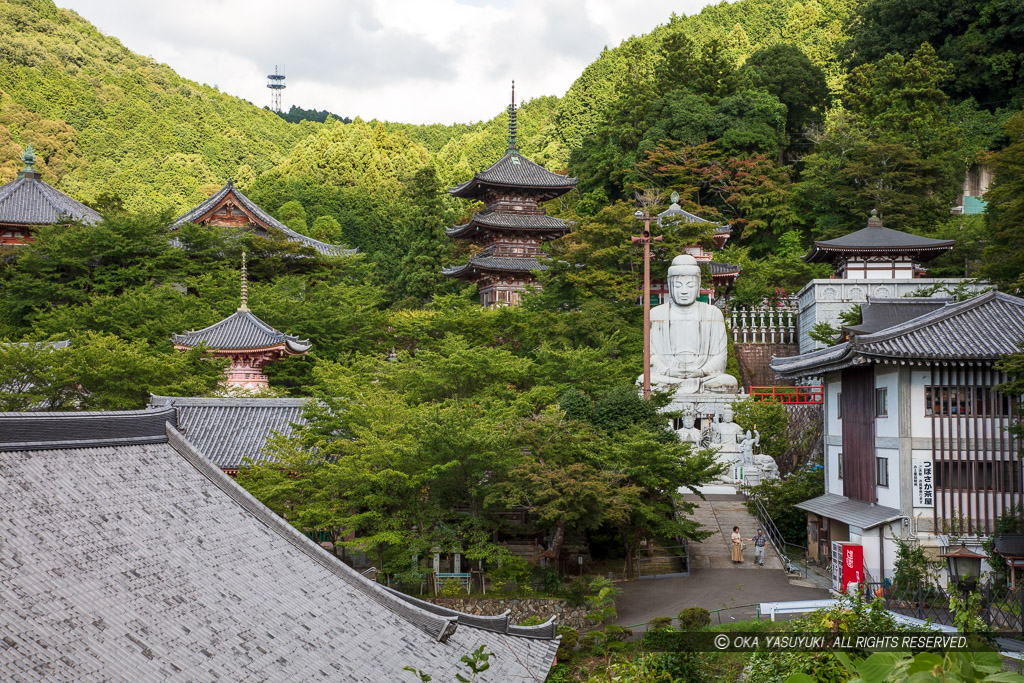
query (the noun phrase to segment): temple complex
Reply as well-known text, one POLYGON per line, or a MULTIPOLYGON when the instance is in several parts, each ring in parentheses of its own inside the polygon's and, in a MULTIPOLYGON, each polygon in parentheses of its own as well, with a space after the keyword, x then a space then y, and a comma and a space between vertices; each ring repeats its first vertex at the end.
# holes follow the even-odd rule
MULTIPOLYGON (((742 268, 738 265, 713 261, 713 251, 706 250, 701 243, 685 247, 684 252, 694 257, 701 267, 707 269, 712 284, 711 288, 701 288, 699 299, 709 303, 713 302, 719 289, 731 289, 742 268)), ((731 225, 713 222, 682 209, 679 203, 679 193, 671 192, 669 208, 657 215, 657 225, 662 226, 676 222, 715 225, 713 238, 716 250, 722 250, 731 235, 731 225)), ((664 304, 668 299, 668 285, 665 281, 652 283, 651 291, 652 305, 664 304)))
POLYGON ((516 146, 516 111, 513 82, 513 97, 509 110, 509 137, 507 152, 490 167, 450 190, 452 196, 483 202, 486 206, 466 223, 445 230, 451 238, 466 239, 483 248, 464 264, 442 270, 444 275, 476 283, 482 306, 515 305, 519 303, 522 292, 537 282, 533 272, 546 269, 538 260, 541 242, 559 237, 567 233, 569 228, 562 220, 547 215, 540 202, 555 198, 574 188, 577 180, 564 175, 555 174, 522 156, 516 146))
POLYGON ((290 229, 261 208, 234 186, 233 182, 230 178, 226 185, 208 199, 176 219, 172 224, 172 229, 177 229, 187 223, 216 226, 254 232, 260 235, 266 235, 277 232, 284 235, 287 240, 316 250, 320 254, 331 256, 354 253, 358 250, 345 249, 343 246, 324 243, 290 229))
POLYGON ((12 182, 0 186, 0 245, 20 245, 34 241, 33 232, 40 227, 54 224, 76 222, 94 224, 102 221, 101 216, 91 208, 75 200, 42 181, 41 174, 34 170, 35 153, 29 144, 21 158, 25 165, 12 182))
POLYGON ((267 388, 268 379, 262 370, 266 365, 287 356, 300 355, 307 353, 311 345, 308 341, 278 331, 255 316, 247 306, 247 288, 244 253, 243 252, 242 274, 241 305, 234 314, 206 328, 172 336, 176 350, 186 351, 200 345, 205 345, 212 356, 228 358, 231 364, 225 369, 224 386, 252 390, 267 388))

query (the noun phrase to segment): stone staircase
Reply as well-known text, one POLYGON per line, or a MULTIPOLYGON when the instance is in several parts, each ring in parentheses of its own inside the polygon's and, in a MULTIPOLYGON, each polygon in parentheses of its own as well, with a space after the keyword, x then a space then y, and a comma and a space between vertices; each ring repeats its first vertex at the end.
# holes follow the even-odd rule
POLYGON ((731 562, 731 535, 733 526, 738 526, 743 538, 753 538, 760 524, 746 509, 741 495, 709 494, 704 501, 693 495, 684 496, 685 500, 698 504, 692 518, 713 534, 702 542, 690 542, 689 547, 691 571, 699 571, 705 569, 727 569, 748 570, 783 569, 783 564, 769 542, 766 548, 765 564, 762 569, 754 561, 753 543, 747 540, 744 552, 744 563, 738 565, 731 562))

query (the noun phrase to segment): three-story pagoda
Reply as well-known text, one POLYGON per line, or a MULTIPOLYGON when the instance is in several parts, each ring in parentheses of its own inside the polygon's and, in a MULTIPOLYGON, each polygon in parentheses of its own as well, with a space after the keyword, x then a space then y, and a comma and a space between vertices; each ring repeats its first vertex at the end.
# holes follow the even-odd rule
POLYGON ((560 196, 575 187, 577 179, 551 172, 521 155, 516 145, 516 111, 513 82, 512 102, 509 108, 509 140, 507 152, 495 164, 448 191, 454 196, 483 202, 486 206, 466 223, 445 230, 451 238, 470 240, 483 248, 466 263, 442 270, 445 276, 459 278, 477 284, 481 306, 515 305, 519 303, 522 292, 537 283, 535 273, 546 268, 539 260, 541 242, 559 237, 570 230, 563 220, 548 215, 540 203, 560 196))

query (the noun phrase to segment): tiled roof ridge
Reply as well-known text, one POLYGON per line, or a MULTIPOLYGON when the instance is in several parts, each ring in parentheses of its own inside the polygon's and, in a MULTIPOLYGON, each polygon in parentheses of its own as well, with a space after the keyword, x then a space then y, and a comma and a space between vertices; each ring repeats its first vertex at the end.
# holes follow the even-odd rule
POLYGON ((167 442, 165 423, 177 424, 176 411, 172 406, 163 408, 128 411, 101 411, 7 412, 0 413, 0 450, 51 450, 65 448, 85 448, 167 442))
POLYGON ((179 397, 155 395, 150 396, 150 406, 234 406, 257 407, 302 407, 309 401, 317 399, 310 397, 179 397))
POLYGON ((202 455, 171 425, 167 423, 166 430, 169 443, 173 449, 237 504, 283 538, 299 551, 378 604, 403 618, 441 642, 446 641, 455 631, 459 623, 459 616, 473 617, 456 612, 451 617, 435 614, 397 595, 363 576, 326 551, 260 502, 202 455))
POLYGON ((272 227, 282 232, 294 241, 298 241, 308 245, 320 252, 329 254, 354 253, 359 250, 348 250, 339 245, 332 245, 301 234, 293 230, 266 212, 237 188, 230 180, 226 185, 209 198, 177 218, 172 223, 172 229, 177 229, 182 225, 206 213, 230 193, 238 202, 251 212, 260 220, 265 222, 272 227))
POLYGON ((853 339, 854 348, 858 351, 864 351, 859 347, 871 343, 889 340, 907 333, 919 330, 995 300, 1002 301, 1024 308, 1024 301, 994 290, 985 293, 960 302, 950 303, 943 307, 926 313, 899 324, 874 333, 858 336, 853 339))
MULTIPOLYGON (((909 238, 911 242, 916 242, 916 244, 881 246, 875 247, 879 249, 920 249, 941 248, 954 245, 956 240, 944 240, 928 237, 883 226, 867 226, 851 233, 826 240, 815 241, 814 245, 819 248, 843 251, 861 249, 871 249, 872 245, 854 245, 834 244, 838 241, 849 238, 862 233, 871 234, 894 235, 904 239, 909 238)), ((878 238, 872 238, 865 241, 873 242, 878 238)))

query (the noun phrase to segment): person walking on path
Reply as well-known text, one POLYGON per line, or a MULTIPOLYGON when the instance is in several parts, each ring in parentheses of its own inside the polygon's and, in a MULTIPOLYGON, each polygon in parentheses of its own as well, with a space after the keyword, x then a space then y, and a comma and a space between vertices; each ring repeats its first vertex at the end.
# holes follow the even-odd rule
POLYGON ((758 529, 757 534, 752 540, 754 544, 754 552, 755 562, 760 566, 764 567, 767 538, 762 529, 758 529))
POLYGON ((739 527, 734 525, 731 537, 731 558, 734 563, 738 564, 743 563, 742 544, 743 540, 739 532, 739 527))

